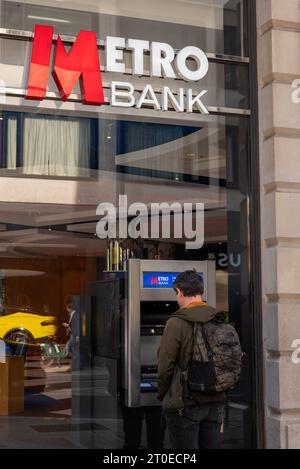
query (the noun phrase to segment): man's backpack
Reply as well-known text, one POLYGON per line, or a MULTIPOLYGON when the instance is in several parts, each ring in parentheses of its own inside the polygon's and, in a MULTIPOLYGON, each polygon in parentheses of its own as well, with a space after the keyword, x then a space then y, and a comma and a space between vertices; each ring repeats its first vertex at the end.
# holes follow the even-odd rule
POLYGON ((194 325, 194 341, 192 358, 186 374, 186 378, 188 389, 193 392, 209 393, 214 392, 225 392, 235 387, 238 382, 241 373, 242 359, 243 355, 238 335, 233 326, 222 321, 222 320, 215 319, 204 324, 198 323, 194 325))

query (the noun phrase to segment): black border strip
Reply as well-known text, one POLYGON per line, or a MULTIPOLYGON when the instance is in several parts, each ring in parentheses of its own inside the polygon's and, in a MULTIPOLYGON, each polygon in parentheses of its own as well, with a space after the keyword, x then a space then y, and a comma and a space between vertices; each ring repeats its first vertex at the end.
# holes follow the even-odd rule
POLYGON ((195 183, 210 186, 224 187, 225 189, 227 186, 227 182, 225 179, 221 179, 199 175, 195 176, 188 174, 171 172, 169 171, 159 170, 122 165, 116 165, 115 172, 123 174, 138 176, 142 176, 153 179, 161 179, 180 182, 184 182, 195 183))
POLYGON ((250 65, 249 69, 250 79, 250 96, 251 110, 249 143, 250 147, 249 171, 250 205, 249 209, 250 223, 250 280, 252 323, 253 374, 252 379, 253 387, 252 392, 255 399, 253 410, 253 418, 256 423, 255 432, 256 443, 259 449, 265 448, 265 429, 264 406, 264 365, 263 342, 262 286, 261 265, 261 237, 260 184, 259 133, 258 104, 257 48, 257 41, 256 0, 246 0, 247 16, 248 24, 250 65))

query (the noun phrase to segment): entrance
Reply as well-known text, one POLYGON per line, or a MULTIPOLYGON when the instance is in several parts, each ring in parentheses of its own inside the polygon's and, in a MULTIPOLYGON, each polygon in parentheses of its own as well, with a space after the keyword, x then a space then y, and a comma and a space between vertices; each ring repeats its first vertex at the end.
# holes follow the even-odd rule
MULTIPOLYGON (((175 260, 184 264, 213 263, 217 307, 238 330, 245 356, 242 379, 239 386, 227 396, 224 424, 224 448, 243 448, 253 446, 253 397, 252 324, 250 300, 248 181, 248 117, 202 116, 199 127, 185 125, 126 121, 114 121, 73 118, 70 124, 74 141, 78 129, 84 129, 81 138, 82 156, 93 141, 92 154, 100 155, 97 169, 73 168, 71 172, 84 176, 88 170, 91 178, 66 181, 44 179, 44 186, 48 191, 41 192, 41 179, 30 178, 30 171, 37 177, 40 166, 23 166, 28 179, 22 179, 30 191, 31 203, 1 203, 1 218, 6 227, 1 233, 1 337, 10 342, 26 342, 23 425, 48 445, 58 447, 121 448, 133 428, 140 428, 138 446, 150 447, 156 434, 162 438, 154 444, 169 447, 168 437, 156 432, 161 409, 156 406, 157 417, 152 421, 153 411, 147 414, 148 405, 130 409, 123 384, 124 376, 124 343, 122 312, 129 300, 125 289, 129 263, 138 260, 167 263, 175 260), (147 236, 130 239, 100 240, 97 235, 97 204, 106 202, 116 206, 120 195, 126 195, 130 204, 173 203, 204 203, 204 245, 198 249, 187 249, 186 237, 176 238, 172 229, 169 238, 147 236), (65 205, 50 203, 50 185, 54 183, 57 191, 70 197, 72 183, 74 188, 73 202, 65 205), (39 187, 37 197, 48 203, 35 202, 35 187, 39 187), (56 349, 46 347, 49 342, 57 345, 56 349), (58 441, 57 430, 65 437, 58 441)), ((31 144, 38 124, 36 119, 6 114, 7 128, 14 122, 27 122, 26 131, 31 133, 31 144)), ((176 307, 175 298, 160 298, 156 309, 165 319, 176 307)), ((142 386, 151 386, 155 363, 145 361, 143 371, 147 378, 142 386)), ((143 342, 146 348, 149 340, 147 325, 155 331, 161 322, 156 323, 144 324, 143 342)), ((59 118, 50 117, 44 128, 59 127, 59 118)), ((58 152, 63 151, 63 141, 58 135, 56 142, 58 152)), ((147 313, 149 298, 145 298, 143 307, 147 313)), ((168 280, 169 270, 164 268, 163 277, 168 280)), ((18 140, 20 129, 19 124, 14 127, 18 140)), ((170 214, 171 226, 174 221, 174 214, 170 214)))

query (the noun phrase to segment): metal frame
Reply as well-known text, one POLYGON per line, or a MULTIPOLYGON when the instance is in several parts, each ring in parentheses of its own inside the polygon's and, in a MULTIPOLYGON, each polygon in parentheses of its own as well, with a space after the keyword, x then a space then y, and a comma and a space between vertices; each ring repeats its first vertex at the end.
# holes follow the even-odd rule
POLYGON ((254 427, 256 443, 259 449, 265 448, 265 421, 264 398, 264 366, 263 337, 262 294, 261 261, 261 246, 260 179, 259 149, 258 102, 257 51, 256 0, 248 0, 247 5, 248 10, 247 12, 250 58, 250 100, 252 113, 250 121, 250 133, 249 137, 250 141, 250 155, 248 171, 249 175, 250 199, 249 209, 250 227, 250 278, 251 284, 249 287, 252 294, 251 303, 252 323, 253 375, 252 374, 253 392, 253 419, 256 424, 254 427))
POLYGON ((84 118, 90 122, 90 146, 89 169, 98 169, 98 162, 97 155, 98 145, 97 126, 98 120, 95 118, 84 117, 52 114, 48 113, 40 114, 35 114, 31 112, 21 111, 4 111, 2 112, 3 122, 3 133, 2 154, 2 158, 0 161, 0 167, 5 168, 7 163, 7 144, 8 120, 11 116, 17 120, 17 126, 16 167, 18 168, 23 166, 23 144, 24 122, 24 118, 28 117, 29 118, 42 119, 46 117, 49 119, 77 121, 84 118))
POLYGON ((204 273, 205 280, 204 283, 204 293, 203 297, 211 306, 216 307, 216 288, 215 284, 211 284, 207 279, 213 278, 210 276, 215 276, 216 266, 215 261, 179 261, 149 260, 140 260, 140 301, 153 301, 153 295, 156 301, 174 301, 174 293, 173 289, 160 289, 153 291, 153 289, 143 288, 142 283, 143 279, 142 278, 143 272, 182 272, 182 271, 195 268, 204 273))
MULTIPOLYGON (((0 28, 0 38, 6 38, 20 40, 24 40, 31 41, 34 36, 34 32, 30 31, 13 29, 5 28, 0 28)), ((237 56, 230 55, 218 53, 206 53, 209 61, 221 63, 231 62, 249 64, 249 57, 237 56)), ((74 36, 60 35, 62 42, 71 44, 76 41, 76 37, 74 36)), ((105 48, 106 41, 101 39, 97 39, 97 44, 99 48, 105 48)), ((59 35, 54 33, 53 38, 53 42, 55 43, 59 35)), ((174 49, 176 53, 179 49, 174 49)), ((130 50, 128 49, 125 48, 125 50, 130 50)))
MULTIPOLYGON (((227 107, 207 106, 207 108, 210 114, 226 115, 247 116, 251 116, 251 110, 249 109, 231 108, 227 107)), ((7 87, 3 87, 1 92, 8 96, 24 98, 27 94, 27 90, 23 89, 7 87)), ((58 92, 53 92, 47 91, 45 99, 57 101, 61 101, 61 98, 58 92)), ((68 99, 69 102, 76 102, 81 103, 82 99, 81 94, 71 93, 68 99)), ((103 89, 109 89, 109 85, 108 82, 103 82, 103 89)), ((104 106, 108 106, 110 103, 109 99, 106 96, 104 106)), ((170 108, 169 111, 176 113, 174 109, 170 108)), ((200 114, 200 111, 194 111, 194 114, 200 114)), ((139 91, 138 86, 135 90, 139 91)), ((117 111, 114 111, 114 114, 117 114, 117 111)))
POLYGON ((141 403, 140 388, 140 305, 140 300, 139 296, 140 290, 140 261, 135 259, 128 262, 128 281, 127 285, 128 305, 126 310, 125 325, 125 352, 124 356, 125 360, 124 366, 125 380, 125 401, 129 407, 139 407, 141 403), (135 288, 130 288, 132 286, 135 288))

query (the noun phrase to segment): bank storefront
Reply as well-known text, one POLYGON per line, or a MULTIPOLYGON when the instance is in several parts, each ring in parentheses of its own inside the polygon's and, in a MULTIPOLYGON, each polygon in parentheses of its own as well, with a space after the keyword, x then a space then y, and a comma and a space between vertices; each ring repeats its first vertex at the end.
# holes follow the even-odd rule
MULTIPOLYGON (((206 282, 206 297, 237 328, 245 354, 242 377, 238 387, 227 395, 224 422, 224 448, 253 448, 261 444, 259 358, 255 352, 259 341, 258 286, 253 274, 258 258, 255 249, 257 211, 253 210, 257 202, 254 92, 255 58, 250 44, 254 28, 249 19, 254 17, 253 2, 240 0, 192 1, 88 1, 85 6, 76 0, 64 2, 0 0, 0 59, 1 65, 0 168, 0 272, 1 292, 0 335, 22 359, 26 351, 25 367, 15 365, 7 346, 6 366, 14 370, 16 386, 23 387, 13 405, 2 406, 0 420, 14 429, 12 442, 9 431, 2 446, 60 448, 169 448, 170 444, 161 424, 160 408, 155 399, 156 352, 165 320, 177 307, 170 286, 174 275, 184 269, 195 268, 202 273, 206 282), (190 211, 192 226, 178 235, 176 209, 169 217, 170 231, 146 229, 141 219, 135 225, 137 236, 128 236, 120 229, 110 241, 101 235, 99 203, 115 208, 117 214, 123 213, 123 227, 139 214, 147 220, 152 204, 174 204, 190 211), (197 220, 203 229, 203 239, 196 243, 197 220), (65 354, 66 342, 71 350, 65 354)), ((163 224, 163 214, 157 214, 158 228, 163 224)))

